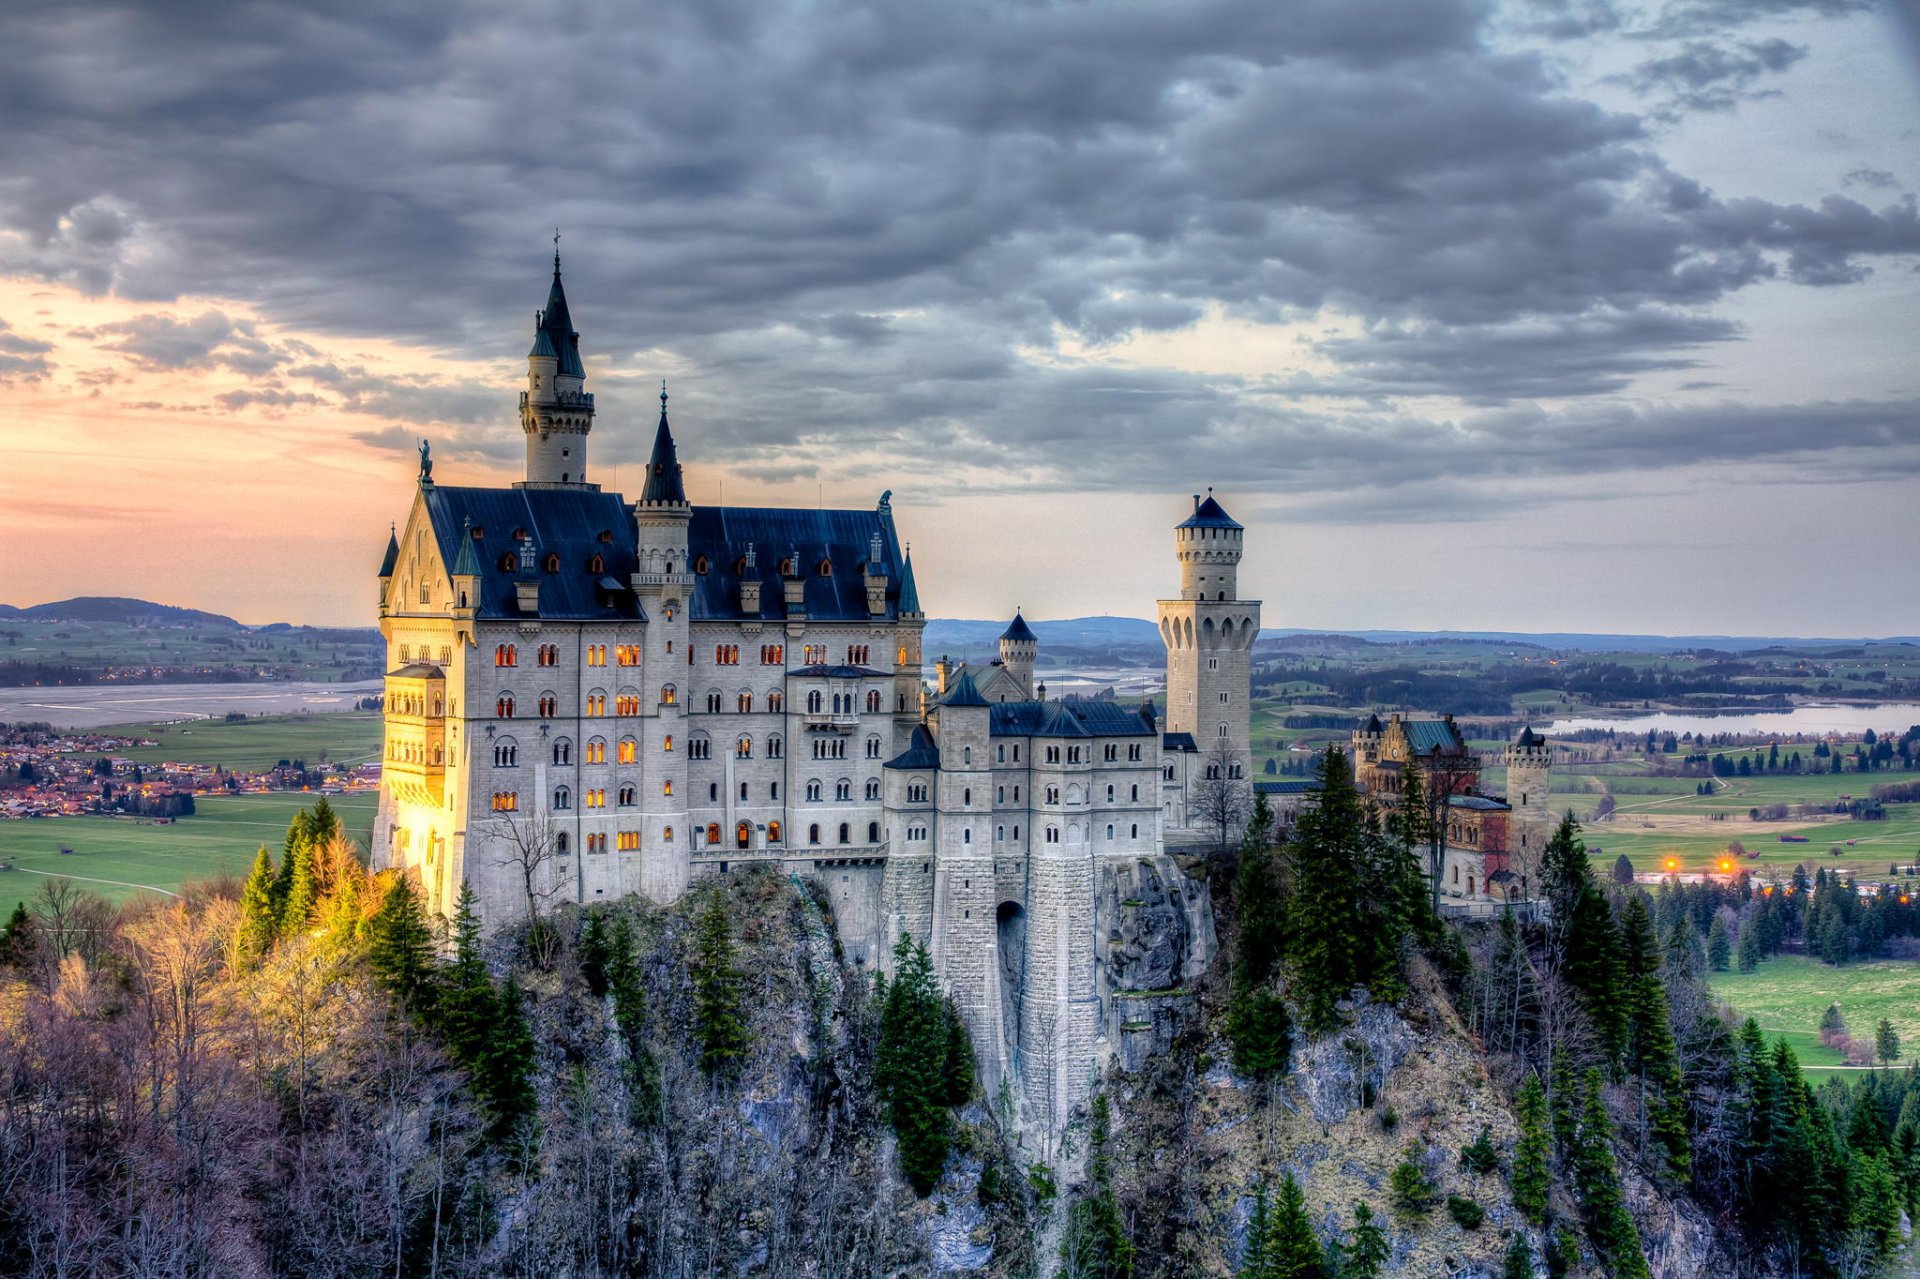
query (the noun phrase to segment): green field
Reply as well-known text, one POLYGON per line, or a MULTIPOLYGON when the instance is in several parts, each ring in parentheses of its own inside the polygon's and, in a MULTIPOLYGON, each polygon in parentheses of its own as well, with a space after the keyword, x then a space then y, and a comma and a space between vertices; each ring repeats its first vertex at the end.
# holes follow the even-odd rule
POLYGON ((158 745, 127 750, 123 756, 141 764, 165 762, 222 766, 229 769, 265 770, 283 759, 303 759, 311 769, 324 760, 349 765, 377 760, 382 742, 381 716, 376 712, 334 713, 251 717, 239 721, 205 720, 166 725, 137 725, 99 729, 100 733, 152 737, 158 745))
MULTIPOLYGON (((19 820, 0 823, 0 857, 15 868, 0 874, 0 907, 32 896, 47 873, 72 878, 87 888, 119 901, 146 887, 176 892, 184 883, 222 873, 244 875, 262 842, 277 850, 294 813, 318 800, 318 795, 288 792, 198 799, 196 815, 163 825, 137 819, 92 816, 19 820), (62 845, 75 849, 71 856, 58 852, 62 845)), ((330 796, 329 803, 340 812, 349 835, 365 849, 373 821, 376 798, 371 792, 330 796)))
POLYGON ((326 681, 373 678, 381 673, 384 651, 377 632, 370 629, 335 629, 281 626, 246 629, 212 622, 154 625, 112 620, 76 621, 15 617, 0 619, 0 663, 41 664, 97 672, 113 668, 139 667, 248 673, 271 672, 275 677, 326 681))
POLYGON ((1839 1054, 1819 1043, 1819 1021, 1829 1003, 1839 1003, 1853 1037, 1870 1040, 1880 1018, 1890 1019, 1903 1041, 1903 1053, 1898 1065, 1906 1065, 1920 1049, 1920 962, 1890 960, 1833 967, 1804 956, 1781 956, 1764 962, 1753 973, 1712 973, 1710 985, 1714 997, 1730 1005, 1742 1018, 1752 1016, 1771 1039, 1784 1034, 1810 1075, 1850 1073, 1839 1054))

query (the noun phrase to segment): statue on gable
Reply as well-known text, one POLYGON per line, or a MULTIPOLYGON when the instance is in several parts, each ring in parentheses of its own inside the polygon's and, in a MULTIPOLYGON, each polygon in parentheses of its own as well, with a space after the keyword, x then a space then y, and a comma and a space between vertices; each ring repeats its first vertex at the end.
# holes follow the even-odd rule
POLYGON ((419 444, 419 462, 420 468, 419 479, 424 482, 430 482, 432 478, 432 461, 430 455, 430 444, 424 437, 419 444))

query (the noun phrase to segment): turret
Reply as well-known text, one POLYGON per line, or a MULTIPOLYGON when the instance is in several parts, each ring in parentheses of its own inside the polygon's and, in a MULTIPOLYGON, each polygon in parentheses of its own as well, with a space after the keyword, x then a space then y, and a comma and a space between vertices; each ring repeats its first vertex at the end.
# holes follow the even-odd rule
POLYGON ((536 314, 534 339, 528 355, 528 386, 520 398, 520 417, 527 444, 525 485, 548 487, 595 487, 587 483, 587 441, 594 415, 593 396, 583 390, 584 370, 579 351, 579 335, 573 328, 561 279, 559 255, 556 248, 553 277, 546 307, 536 314))
POLYGON ((1034 695, 1034 672, 1037 656, 1037 637, 1025 621, 1021 612, 1017 607, 1015 618, 999 638, 998 645, 1001 664, 1019 684, 1023 697, 1031 700, 1034 695))
POLYGON ((1502 755, 1507 771, 1507 799, 1511 809, 1508 847, 1526 863, 1537 864, 1552 831, 1554 823, 1550 790, 1551 745, 1528 725, 1502 755))
POLYGON ((383 613, 388 604, 391 580, 395 570, 399 551, 396 531, 390 524, 390 538, 378 573, 380 585, 379 603, 383 613))
POLYGON ((661 411, 641 493, 633 509, 636 524, 638 572, 657 583, 662 577, 683 575, 689 572, 688 532, 691 516, 676 446, 668 421, 668 394, 664 382, 660 394, 661 411))
POLYGON ((1182 598, 1192 600, 1226 601, 1237 599, 1237 567, 1243 552, 1244 527, 1231 518, 1214 498, 1210 487, 1206 496, 1194 495, 1194 513, 1176 528, 1176 551, 1180 562, 1182 598))
POLYGON ((450 574, 453 586, 453 609, 471 619, 480 602, 481 570, 474 547, 471 518, 463 522, 460 547, 450 574))

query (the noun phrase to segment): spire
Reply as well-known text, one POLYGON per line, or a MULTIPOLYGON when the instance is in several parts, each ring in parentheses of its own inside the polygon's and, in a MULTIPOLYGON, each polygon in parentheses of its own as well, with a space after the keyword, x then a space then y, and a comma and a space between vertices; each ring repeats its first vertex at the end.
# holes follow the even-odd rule
POLYGON ((1025 621, 1022 613, 1017 606, 1015 618, 999 638, 1003 641, 1012 642, 1037 642, 1037 637, 1025 621))
POLYGON ((480 569, 477 556, 473 548, 474 542, 471 517, 465 520, 461 537, 461 546, 452 570, 452 576, 480 577, 480 569))
POLYGON ((556 357, 558 361, 558 375, 584 378, 584 369, 579 355, 578 334, 573 328, 561 276, 558 235, 556 230, 555 243, 554 271, 546 306, 537 316, 536 334, 530 356, 543 355, 556 357))
POLYGON ((393 574, 397 561, 399 550, 397 542, 397 532, 390 523, 390 538, 380 567, 379 576, 383 578, 390 578, 393 574))
POLYGON ((922 611, 918 596, 911 560, 910 546, 903 553, 902 578, 899 596, 898 611, 902 614, 918 614, 922 611))
POLYGON ((669 426, 667 411, 668 394, 663 380, 660 396, 661 412, 646 479, 640 500, 642 504, 668 504, 687 505, 687 499, 676 448, 669 426))

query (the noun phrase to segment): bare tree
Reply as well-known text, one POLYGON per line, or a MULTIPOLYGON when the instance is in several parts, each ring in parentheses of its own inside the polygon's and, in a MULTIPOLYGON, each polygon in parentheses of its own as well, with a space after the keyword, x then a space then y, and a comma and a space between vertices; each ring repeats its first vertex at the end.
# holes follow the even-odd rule
POLYGON ((557 941, 544 919, 545 907, 559 889, 553 869, 558 856, 558 835, 549 814, 508 812, 499 815, 502 856, 495 860, 495 866, 515 868, 521 878, 529 923, 528 948, 535 959, 544 969, 551 961, 557 941))
POLYGON ((1251 810, 1251 789, 1247 779, 1240 775, 1240 758, 1229 742, 1221 740, 1210 753, 1201 778, 1194 786, 1190 812, 1197 822, 1215 833, 1215 851, 1222 854, 1237 842, 1251 810))

